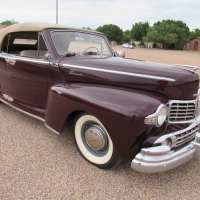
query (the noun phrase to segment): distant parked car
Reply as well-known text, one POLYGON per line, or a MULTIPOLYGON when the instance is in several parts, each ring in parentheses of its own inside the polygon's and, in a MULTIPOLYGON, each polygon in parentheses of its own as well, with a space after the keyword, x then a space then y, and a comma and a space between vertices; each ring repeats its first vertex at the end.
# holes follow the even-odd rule
POLYGON ((134 49, 134 46, 128 43, 126 43, 122 44, 123 49, 124 48, 127 48, 134 49))

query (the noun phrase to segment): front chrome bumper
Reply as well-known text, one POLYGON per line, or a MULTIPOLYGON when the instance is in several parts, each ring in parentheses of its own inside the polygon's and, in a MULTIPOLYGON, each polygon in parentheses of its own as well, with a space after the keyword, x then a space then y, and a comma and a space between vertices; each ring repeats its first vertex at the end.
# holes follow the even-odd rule
POLYGON ((176 151, 171 151, 170 147, 166 146, 159 146, 147 148, 143 148, 140 153, 136 155, 136 157, 132 160, 131 167, 132 168, 137 171, 141 172, 150 173, 154 173, 166 171, 172 169, 181 165, 185 163, 194 158, 200 160, 200 133, 199 131, 196 135, 195 140, 186 146, 176 151))

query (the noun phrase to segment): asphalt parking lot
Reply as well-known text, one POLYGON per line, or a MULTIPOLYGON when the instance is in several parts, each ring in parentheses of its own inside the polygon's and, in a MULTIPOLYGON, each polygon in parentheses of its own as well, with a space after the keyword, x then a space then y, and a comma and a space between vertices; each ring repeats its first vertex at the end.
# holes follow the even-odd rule
MULTIPOLYGON (((130 168, 130 162, 125 162, 116 168, 109 170, 104 170, 96 168, 83 159, 76 148, 72 138, 72 132, 70 123, 66 128, 63 134, 59 136, 46 129, 43 123, 11 108, 4 104, 0 103, 0 200, 33 199, 84 199, 88 200, 123 199, 200 199, 200 161, 192 160, 184 165, 170 171, 156 174, 147 174, 136 172, 130 168)), ((173 63, 181 63, 200 66, 200 55, 186 52, 170 51, 139 49, 126 49, 126 56, 135 59, 141 59, 155 61, 172 64, 173 63)), ((117 49, 122 47, 113 47, 117 49)))

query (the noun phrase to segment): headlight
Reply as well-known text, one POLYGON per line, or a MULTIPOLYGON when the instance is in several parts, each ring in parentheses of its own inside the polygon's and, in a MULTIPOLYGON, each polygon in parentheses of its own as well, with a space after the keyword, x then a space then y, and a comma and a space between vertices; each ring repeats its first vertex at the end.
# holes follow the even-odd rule
POLYGON ((159 112, 158 115, 157 120, 157 124, 158 126, 162 126, 165 121, 167 117, 167 111, 166 107, 162 107, 159 112))
POLYGON ((156 112, 146 117, 145 118, 144 123, 150 125, 154 125, 158 127, 162 126, 166 120, 168 115, 168 109, 165 105, 161 104, 156 111, 156 112))

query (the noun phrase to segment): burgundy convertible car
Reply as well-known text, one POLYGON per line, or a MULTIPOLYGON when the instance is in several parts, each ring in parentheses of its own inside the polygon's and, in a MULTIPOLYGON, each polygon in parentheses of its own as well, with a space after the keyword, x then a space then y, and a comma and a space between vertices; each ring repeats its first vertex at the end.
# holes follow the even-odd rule
POLYGON ((46 127, 55 133, 61 134, 66 123, 73 120, 74 140, 80 152, 85 159, 97 166, 104 169, 116 166, 120 160, 131 160, 131 167, 137 171, 150 173, 165 171, 176 167, 194 158, 200 159, 200 137, 199 128, 200 118, 199 101, 200 89, 198 92, 199 82, 199 77, 196 71, 199 67, 182 65, 168 65, 138 60, 126 59, 123 51, 113 51, 105 35, 98 32, 45 23, 27 23, 12 25, 0 30, 0 101, 24 113, 43 121, 46 127))

